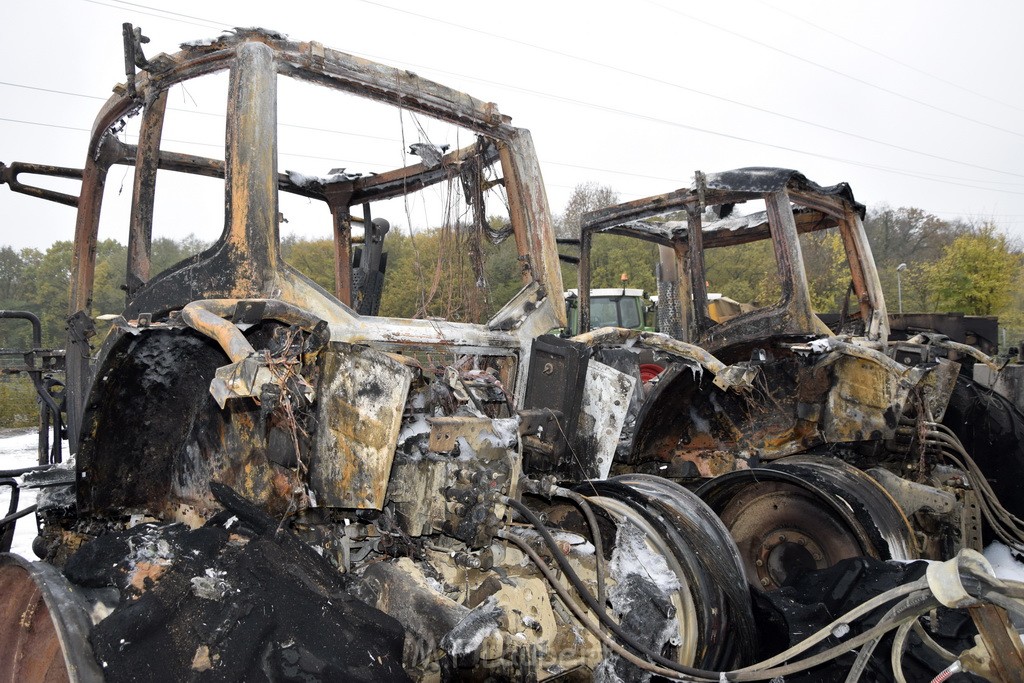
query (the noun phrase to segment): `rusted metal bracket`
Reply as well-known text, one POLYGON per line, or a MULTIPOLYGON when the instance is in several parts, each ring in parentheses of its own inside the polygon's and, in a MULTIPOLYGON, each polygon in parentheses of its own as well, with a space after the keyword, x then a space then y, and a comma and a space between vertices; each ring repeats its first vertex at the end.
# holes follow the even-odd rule
POLYGON ((1002 608, 989 604, 973 606, 968 610, 988 651, 990 658, 988 662, 998 680, 1004 683, 1024 683, 1024 645, 1009 620, 1007 612, 1002 608))

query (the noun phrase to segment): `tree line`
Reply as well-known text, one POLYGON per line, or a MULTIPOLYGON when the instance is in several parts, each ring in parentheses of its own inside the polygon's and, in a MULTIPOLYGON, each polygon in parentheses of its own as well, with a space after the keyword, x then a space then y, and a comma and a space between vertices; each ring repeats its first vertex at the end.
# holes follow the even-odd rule
MULTIPOLYGON (((1022 249, 992 224, 943 220, 919 208, 881 206, 870 211, 864 223, 891 313, 898 309, 898 279, 905 312, 951 312, 999 316, 1014 343, 1024 336, 1024 290, 1020 283, 1022 249)), ((492 219, 492 231, 459 224, 414 232, 393 229, 386 237, 387 269, 380 315, 413 318, 435 317, 461 321, 485 321, 522 286, 523 263, 511 238, 496 244, 486 237, 502 233, 499 219, 492 219)), ((73 244, 60 240, 45 250, 0 248, 0 308, 31 311, 41 317, 44 347, 63 347, 73 244)), ((768 303, 779 294, 770 242, 762 242, 707 252, 708 288, 742 302, 768 303)), ((657 248, 652 244, 616 236, 597 235, 592 254, 593 287, 620 287, 625 273, 629 286, 656 293, 657 248)), ((801 236, 814 307, 821 313, 839 310, 850 279, 842 246, 834 230, 801 236)), ((98 243, 93 314, 119 313, 124 307, 123 283, 127 256, 126 246, 109 239, 98 243)), ((282 241, 282 258, 329 291, 334 289, 333 247, 330 241, 289 238, 282 241)), ((619 200, 612 188, 589 184, 578 186, 555 224, 560 236, 577 234, 580 215, 619 200)), ((153 242, 154 274, 208 246, 194 237, 177 240, 161 238, 153 242)), ((0 322, 0 348, 27 348, 30 343, 28 324, 12 321, 0 322)), ((576 287, 576 267, 563 264, 565 287, 576 287)))

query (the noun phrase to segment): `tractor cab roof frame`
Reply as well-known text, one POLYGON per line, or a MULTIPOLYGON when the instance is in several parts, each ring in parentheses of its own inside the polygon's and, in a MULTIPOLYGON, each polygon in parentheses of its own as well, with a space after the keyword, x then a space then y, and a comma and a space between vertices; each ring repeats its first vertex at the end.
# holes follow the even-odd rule
POLYGON ((739 169, 713 174, 696 173, 693 186, 585 213, 581 220, 579 282, 580 329, 585 332, 590 326, 590 254, 594 234, 617 234, 656 243, 662 247, 662 274, 675 282, 681 311, 678 329, 662 330, 677 338, 713 351, 771 337, 807 337, 821 334, 812 306, 799 241, 799 234, 838 227, 851 271, 852 288, 867 340, 884 344, 888 334, 888 321, 880 284, 863 226, 864 206, 856 202, 848 183, 825 187, 812 182, 796 170, 760 167, 739 169), (737 245, 760 240, 772 240, 782 294, 780 301, 720 323, 711 320, 705 303, 708 298, 704 252, 708 249, 737 245), (768 210, 746 216, 728 217, 735 204, 762 199, 768 210), (652 217, 681 211, 686 213, 686 221, 649 221, 652 217), (706 208, 725 218, 704 222, 706 208))

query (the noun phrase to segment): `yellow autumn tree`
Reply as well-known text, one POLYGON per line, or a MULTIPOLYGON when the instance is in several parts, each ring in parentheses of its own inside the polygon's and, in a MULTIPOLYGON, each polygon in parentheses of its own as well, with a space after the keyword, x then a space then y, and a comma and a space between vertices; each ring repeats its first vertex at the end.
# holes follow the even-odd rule
POLYGON ((1010 248, 1006 235, 1000 232, 992 224, 987 224, 978 229, 958 236, 944 250, 940 259, 926 267, 927 278, 936 298, 939 310, 960 312, 971 315, 995 315, 1003 311, 1011 301, 1013 283, 1020 277, 1021 255, 1010 248))

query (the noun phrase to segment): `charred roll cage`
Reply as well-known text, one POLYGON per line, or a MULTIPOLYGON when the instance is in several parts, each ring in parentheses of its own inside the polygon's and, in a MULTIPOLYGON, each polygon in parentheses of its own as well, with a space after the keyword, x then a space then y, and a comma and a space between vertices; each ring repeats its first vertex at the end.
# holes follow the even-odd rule
MULTIPOLYGON (((11 189, 78 207, 67 357, 67 422, 74 462, 22 473, 21 484, 39 487, 37 562, 0 555, 0 680, 338 680, 587 679, 764 680, 803 673, 811 681, 830 665, 877 672, 872 655, 884 633, 896 631, 894 671, 917 619, 935 609, 967 609, 984 638, 956 661, 1009 681, 1024 659, 1004 610, 1020 614, 1024 586, 996 580, 979 555, 981 514, 1000 537, 1019 547, 1021 522, 1000 504, 956 434, 940 422, 956 381, 956 366, 920 344, 920 365, 904 366, 886 355, 886 309, 850 190, 819 188, 792 171, 743 171, 699 178, 696 187, 588 215, 582 239, 580 295, 586 310, 588 245, 593 232, 638 232, 668 248, 678 281, 674 294, 684 314, 672 335, 605 328, 566 340, 543 333, 565 324, 558 253, 531 137, 490 105, 408 73, 255 28, 146 60, 140 31, 125 25, 127 77, 96 119, 84 170, 17 164, 0 169, 11 189), (503 187, 524 287, 485 324, 377 317, 380 289, 370 245, 387 231, 369 206, 440 183, 458 183, 483 230, 485 191, 503 187), (447 154, 421 152, 422 163, 363 178, 338 174, 311 183, 278 172, 276 106, 280 75, 343 91, 458 125, 478 136, 473 144, 447 154), (927 571, 889 569, 893 585, 804 638, 770 649, 750 595, 771 601, 805 571, 915 556, 949 560, 927 571), (158 274, 151 273, 153 213, 160 169, 225 179, 225 230, 212 247, 158 274), (712 326, 705 308, 702 249, 772 236, 784 291, 781 305, 712 326), (99 219, 105 179, 114 164, 135 165, 123 312, 94 352, 91 309, 99 219), (189 156, 160 148, 169 87, 223 69, 230 75, 224 160, 189 156), (838 225, 848 253, 857 305, 844 336, 822 338, 813 322, 796 234, 838 225), (336 292, 328 293, 281 260, 277 200, 281 190, 325 202, 333 234, 336 292), (719 231, 700 225, 704 207, 764 198, 768 216, 719 231), (21 173, 82 178, 78 197, 21 184, 21 173), (142 114, 138 145, 122 143, 111 131, 124 116, 142 114), (359 269, 352 267, 354 206, 362 206, 365 245, 359 269), (688 214, 686 226, 635 222, 679 208, 688 214), (638 383, 642 355, 666 368, 648 387, 638 383), (706 478, 697 494, 678 484, 706 478)), ((938 671, 949 664, 938 644, 917 671, 938 671)), ((793 631, 813 623, 775 605, 776 616, 793 631)))

